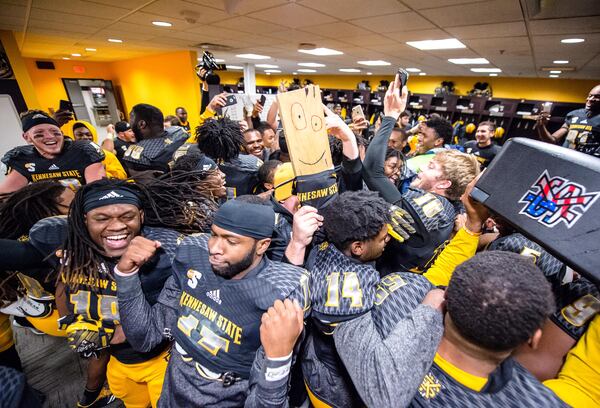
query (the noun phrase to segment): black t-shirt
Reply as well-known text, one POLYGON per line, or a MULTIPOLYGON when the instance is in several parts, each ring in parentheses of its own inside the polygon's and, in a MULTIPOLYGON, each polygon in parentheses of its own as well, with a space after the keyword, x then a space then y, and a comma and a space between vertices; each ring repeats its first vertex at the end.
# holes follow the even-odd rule
POLYGON ((464 148, 466 153, 475 155, 481 166, 483 168, 487 167, 494 158, 500 151, 501 147, 493 143, 489 145, 484 147, 480 147, 477 143, 477 141, 469 141, 464 144, 464 148))
POLYGON ((72 184, 76 187, 85 184, 85 169, 94 163, 103 162, 105 155, 100 146, 90 141, 73 141, 69 138, 65 138, 63 149, 60 155, 52 159, 47 159, 40 155, 33 145, 18 146, 5 154, 1 161, 7 166, 9 172, 14 170, 21 174, 31 183, 48 180, 60 181, 64 184, 72 184))
POLYGON ((589 118, 587 109, 578 109, 568 113, 565 120, 565 126, 569 128, 565 142, 565 146, 593 156, 600 157, 600 113, 589 118))

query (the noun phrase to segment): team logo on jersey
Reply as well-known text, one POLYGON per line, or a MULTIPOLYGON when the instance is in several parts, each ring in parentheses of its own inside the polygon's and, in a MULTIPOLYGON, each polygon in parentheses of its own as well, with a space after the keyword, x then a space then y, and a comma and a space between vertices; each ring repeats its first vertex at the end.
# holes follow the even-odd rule
POLYGON ((553 227, 562 222, 566 223, 567 228, 571 228, 592 205, 597 199, 600 192, 587 192, 585 187, 561 177, 550 177, 548 171, 546 169, 531 187, 518 202, 526 204, 519 213, 534 219, 548 227, 553 227))
POLYGON ((209 291, 205 294, 212 300, 220 305, 222 302, 220 298, 220 289, 215 290, 209 291))
POLYGON ((36 163, 32 163, 27 163, 23 166, 30 172, 35 172, 35 167, 36 163))
POLYGON ((187 283, 190 288, 194 289, 197 287, 198 281, 202 277, 202 273, 196 270, 190 269, 188 269, 187 274, 188 279, 187 283))
POLYGON ((424 378, 421 384, 418 389, 419 394, 426 399, 431 399, 437 396, 443 387, 439 381, 433 374, 429 373, 424 378))

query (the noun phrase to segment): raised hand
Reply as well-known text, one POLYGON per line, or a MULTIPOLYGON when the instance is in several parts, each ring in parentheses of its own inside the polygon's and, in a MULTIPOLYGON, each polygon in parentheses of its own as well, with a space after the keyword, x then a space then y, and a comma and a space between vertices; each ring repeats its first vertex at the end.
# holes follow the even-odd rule
POLYGON ((140 236, 133 238, 126 251, 121 257, 117 266, 118 271, 124 274, 130 274, 134 273, 144 264, 153 257, 156 252, 161 245, 159 241, 150 240, 140 236))

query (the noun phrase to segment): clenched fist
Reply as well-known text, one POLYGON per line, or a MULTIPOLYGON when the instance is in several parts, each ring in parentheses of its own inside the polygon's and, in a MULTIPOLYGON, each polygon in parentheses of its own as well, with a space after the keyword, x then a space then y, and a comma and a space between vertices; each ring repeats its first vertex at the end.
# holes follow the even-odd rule
POLYGON ((131 274, 135 272, 144 264, 153 257, 157 250, 161 245, 159 241, 150 240, 141 236, 137 236, 130 243, 124 255, 122 255, 116 268, 123 274, 131 274))
POLYGON ((268 358, 276 358, 285 357, 292 353, 294 346, 304 327, 303 320, 303 311, 296 301, 287 299, 282 302, 281 300, 276 300, 273 306, 268 309, 262 316, 260 330, 260 337, 265 353, 268 358))

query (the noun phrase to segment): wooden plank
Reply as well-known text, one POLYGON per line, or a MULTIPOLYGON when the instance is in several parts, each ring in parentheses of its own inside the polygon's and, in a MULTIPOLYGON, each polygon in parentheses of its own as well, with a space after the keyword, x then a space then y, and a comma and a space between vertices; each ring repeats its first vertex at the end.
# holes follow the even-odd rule
POLYGON ((315 174, 333 168, 320 91, 319 86, 310 85, 303 89, 278 94, 277 98, 279 105, 279 114, 282 121, 291 162, 296 176, 315 174))

